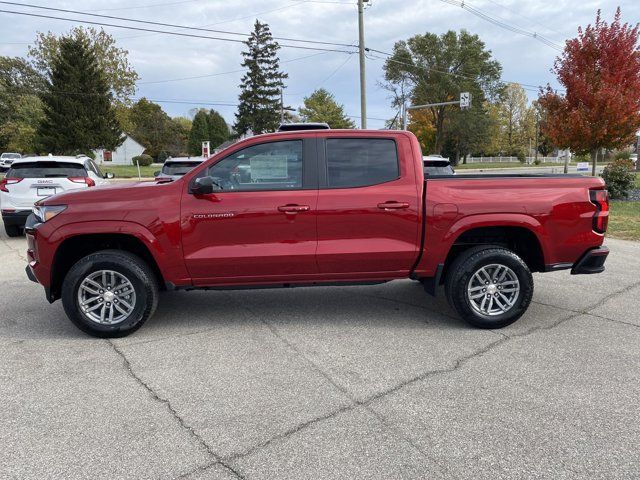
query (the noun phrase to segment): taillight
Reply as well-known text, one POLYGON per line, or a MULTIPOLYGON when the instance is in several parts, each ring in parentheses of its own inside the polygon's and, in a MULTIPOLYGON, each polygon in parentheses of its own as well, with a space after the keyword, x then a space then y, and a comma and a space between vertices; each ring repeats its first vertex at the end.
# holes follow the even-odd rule
POLYGON ((89 187, 91 187, 96 185, 94 180, 89 177, 70 177, 67 179, 75 183, 83 183, 87 185, 89 187))
POLYGON ((601 189, 592 189, 589 191, 590 195, 590 201, 597 207, 593 217, 593 230, 598 233, 604 234, 607 230, 609 214, 609 198, 607 190, 601 189))
POLYGON ((0 181, 0 191, 7 192, 9 192, 8 188, 7 190, 7 185, 10 185, 18 183, 23 179, 17 178, 5 178, 1 180, 0 181))

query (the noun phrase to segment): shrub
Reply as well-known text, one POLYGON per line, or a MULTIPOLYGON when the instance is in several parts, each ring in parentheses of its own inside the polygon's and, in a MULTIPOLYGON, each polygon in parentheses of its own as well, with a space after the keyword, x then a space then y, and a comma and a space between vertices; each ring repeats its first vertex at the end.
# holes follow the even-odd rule
POLYGON ((525 163, 526 161, 526 156, 524 151, 520 150, 516 152, 516 154, 517 158, 520 163, 525 163))
POLYGON ((141 166, 148 166, 152 164, 153 162, 153 158, 149 155, 145 154, 141 154, 143 155, 136 156, 132 158, 133 164, 135 165, 139 164, 141 166))
POLYGON ((166 159, 171 157, 171 155, 166 151, 162 151, 158 154, 157 160, 159 163, 163 163, 167 160, 166 159))
POLYGON ((540 159, 535 159, 534 162, 535 165, 540 165, 542 163, 540 159))
POLYGON ((607 165, 603 171, 602 175, 611 198, 626 198, 634 184, 635 180, 635 176, 632 172, 633 164, 629 159, 619 159, 613 161, 607 165))
POLYGON ((630 152, 626 150, 621 150, 623 151, 617 151, 614 156, 614 157, 616 160, 621 159, 630 159, 630 152))

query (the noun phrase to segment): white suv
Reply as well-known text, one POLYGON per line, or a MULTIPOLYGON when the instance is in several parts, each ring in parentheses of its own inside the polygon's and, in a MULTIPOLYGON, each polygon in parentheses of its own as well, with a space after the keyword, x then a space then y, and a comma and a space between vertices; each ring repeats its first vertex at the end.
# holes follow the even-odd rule
POLYGON ((14 160, 6 174, 5 178, 0 181, 0 207, 6 233, 11 237, 19 236, 35 202, 46 197, 69 190, 85 188, 101 185, 108 184, 107 178, 113 178, 113 174, 103 175, 93 160, 85 156, 72 157, 68 156, 48 156, 44 157, 30 157, 14 160))
POLYGON ((14 161, 21 158, 21 154, 17 153, 15 153, 5 152, 0 155, 0 171, 5 171, 10 167, 13 162, 14 161))

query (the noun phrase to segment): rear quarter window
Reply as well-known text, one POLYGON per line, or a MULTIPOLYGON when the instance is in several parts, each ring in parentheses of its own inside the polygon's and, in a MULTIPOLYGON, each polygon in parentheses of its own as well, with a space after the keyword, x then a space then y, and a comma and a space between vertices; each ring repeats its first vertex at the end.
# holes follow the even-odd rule
POLYGON ((356 139, 344 138, 327 138, 326 143, 327 178, 328 188, 343 188, 369 186, 389 182, 399 178, 399 170, 397 150, 395 141, 390 139, 383 139, 361 138, 356 139))
POLYGON ((24 163, 14 164, 7 173, 7 178, 56 178, 79 177, 87 177, 87 170, 80 164, 61 162, 26 162, 24 163))

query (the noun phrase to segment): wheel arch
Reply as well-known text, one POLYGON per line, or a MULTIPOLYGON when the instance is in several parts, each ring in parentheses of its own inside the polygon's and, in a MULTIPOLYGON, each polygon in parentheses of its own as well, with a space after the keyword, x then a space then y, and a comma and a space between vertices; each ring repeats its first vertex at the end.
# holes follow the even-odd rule
POLYGON ((539 223, 524 223, 520 222, 504 223, 497 225, 483 222, 478 224, 471 224, 459 229, 454 234, 450 232, 450 247, 443 264, 441 279, 446 278, 447 270, 459 255, 470 248, 485 245, 495 245, 507 248, 522 258, 532 272, 545 271, 545 255, 544 246, 538 233, 540 227, 539 223))
POLYGON ((165 288, 164 276, 155 257, 145 240, 131 233, 81 233, 67 237, 61 241, 54 255, 51 270, 50 301, 60 298, 62 285, 67 274, 73 265, 82 258, 90 254, 103 250, 114 249, 129 252, 141 258, 151 269, 160 287, 165 288))

